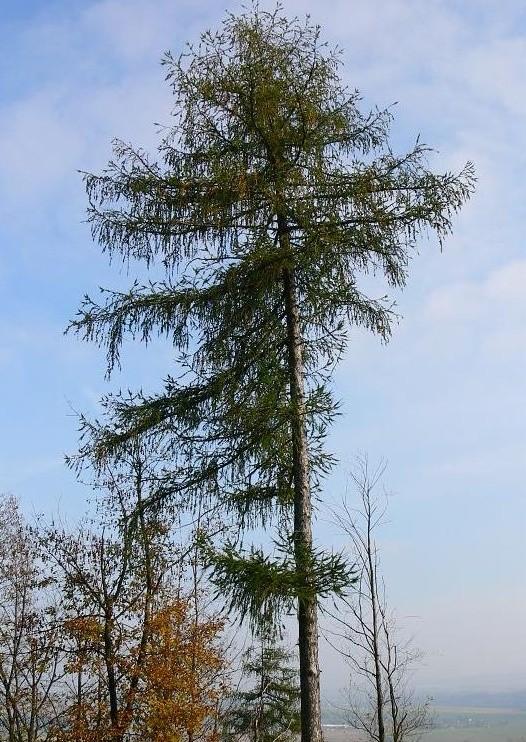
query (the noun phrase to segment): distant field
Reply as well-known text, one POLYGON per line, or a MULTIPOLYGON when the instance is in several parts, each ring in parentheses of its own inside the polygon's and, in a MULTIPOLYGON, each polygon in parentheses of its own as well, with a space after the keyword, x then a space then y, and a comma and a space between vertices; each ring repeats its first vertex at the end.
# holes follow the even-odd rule
POLYGON ((462 706, 441 706, 434 709, 439 716, 471 716, 473 715, 478 717, 497 716, 506 718, 513 717, 522 717, 526 718, 526 712, 518 709, 508 709, 488 707, 462 706))
POLYGON ((521 723, 514 721, 498 727, 487 727, 473 726, 469 728, 446 728, 432 731, 426 734, 422 737, 422 742, 526 742, 526 722, 521 723))
MULTIPOLYGON (((422 735, 422 742, 526 742, 526 712, 491 708, 453 707, 436 709, 437 728, 422 735)), ((326 742, 359 742, 362 738, 350 729, 336 726, 326 726, 324 730, 326 742)))
POLYGON ((422 739, 426 742, 526 742, 526 713, 521 711, 507 710, 488 708, 483 709, 467 708, 449 708, 437 710, 437 721, 440 727, 424 735, 422 739))

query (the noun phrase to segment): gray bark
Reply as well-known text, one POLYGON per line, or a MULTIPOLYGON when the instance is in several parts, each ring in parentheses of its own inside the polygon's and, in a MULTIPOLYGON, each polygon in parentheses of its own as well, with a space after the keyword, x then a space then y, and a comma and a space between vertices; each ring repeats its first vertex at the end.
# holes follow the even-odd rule
POLYGON ((385 742, 384 703, 382 683, 382 675, 379 642, 378 610, 377 599, 378 592, 375 555, 373 554, 374 548, 372 541, 372 524, 370 514, 368 512, 367 525, 367 557, 369 574, 368 579, 370 583, 371 593, 372 638, 372 649, 375 672, 375 679, 377 711, 378 735, 378 742, 385 742))
MULTIPOLYGON (((303 345, 293 268, 283 270, 284 297, 285 301, 290 394, 292 409, 293 474, 294 488, 294 542, 296 569, 299 577, 308 587, 312 544, 312 510, 309 473, 309 457, 305 424, 305 407, 303 345)), ((298 633, 301 701, 301 742, 322 742, 321 725, 319 665, 318 654, 318 622, 316 597, 299 597, 298 604, 298 633)), ((287 240, 287 236, 282 234, 283 241, 287 240)))

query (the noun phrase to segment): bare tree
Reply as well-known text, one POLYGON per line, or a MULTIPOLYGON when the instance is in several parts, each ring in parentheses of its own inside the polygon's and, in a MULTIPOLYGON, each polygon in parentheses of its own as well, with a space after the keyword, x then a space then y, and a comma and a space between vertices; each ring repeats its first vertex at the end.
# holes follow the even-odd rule
POLYGON ((387 508, 387 496, 376 494, 385 470, 384 462, 372 471, 366 457, 359 459, 357 472, 350 476, 359 499, 358 507, 353 507, 346 498, 337 516, 338 524, 350 539, 358 576, 358 586, 353 599, 342 599, 346 610, 332 615, 340 628, 333 633, 339 637, 337 648, 347 659, 353 671, 353 678, 349 694, 348 723, 365 734, 367 739, 377 742, 407 742, 416 740, 431 724, 429 701, 419 702, 410 686, 412 672, 421 657, 420 653, 413 648, 411 640, 403 639, 393 611, 389 609, 376 538, 377 529, 383 523, 387 508))
POLYGON ((53 588, 45 577, 39 560, 36 540, 22 515, 17 500, 7 495, 0 500, 0 724, 2 738, 11 742, 39 742, 47 739, 51 723, 61 711, 59 687, 62 675, 60 644, 58 637, 57 605, 53 588))
POLYGON ((167 502, 162 509, 152 507, 158 487, 162 485, 162 462, 158 455, 135 441, 118 461, 105 462, 95 474, 96 514, 73 531, 53 526, 41 532, 41 542, 62 595, 64 652, 67 656, 67 713, 57 726, 53 742, 141 741, 157 742, 173 737, 195 742, 213 738, 223 692, 223 648, 220 642, 224 621, 205 606, 200 585, 202 571, 196 534, 208 524, 199 510, 195 521, 175 529, 179 513, 176 504, 170 513, 167 502))
POLYGON ((95 484, 99 492, 96 518, 71 533, 66 529, 51 527, 40 536, 61 589, 65 616, 64 627, 65 648, 72 659, 69 666, 75 670, 75 699, 72 719, 77 723, 76 734, 80 734, 80 724, 88 724, 95 728, 109 726, 116 741, 122 740, 132 714, 148 644, 152 612, 162 593, 165 577, 170 568, 167 556, 171 550, 170 536, 160 514, 144 510, 142 499, 149 495, 156 479, 153 469, 157 462, 135 446, 131 447, 119 465, 105 467, 95 484))

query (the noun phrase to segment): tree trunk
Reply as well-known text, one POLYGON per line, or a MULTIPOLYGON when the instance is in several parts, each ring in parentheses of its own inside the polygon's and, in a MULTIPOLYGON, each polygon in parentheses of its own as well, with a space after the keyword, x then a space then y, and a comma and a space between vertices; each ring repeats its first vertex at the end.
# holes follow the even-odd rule
MULTIPOLYGON (((308 587, 310 580, 310 560, 312 549, 312 508, 310 492, 309 461, 305 422, 305 405, 303 347, 294 273, 293 269, 285 268, 283 272, 283 280, 287 327, 287 342, 290 394, 292 410, 293 473, 294 491, 294 544, 296 568, 301 583, 308 587)), ((321 742, 320 682, 319 678, 317 601, 315 596, 300 596, 298 600, 298 623, 301 703, 301 742, 321 742)), ((288 241, 288 234, 281 232, 282 248, 288 241)))
POLYGON ((382 681, 382 672, 379 643, 378 609, 377 602, 377 576, 375 559, 373 553, 374 546, 372 542, 371 531, 372 527, 370 511, 368 512, 367 521, 367 554, 371 597, 372 629, 372 647, 375 670, 375 680, 377 703, 378 742, 385 742, 384 703, 382 681))
POLYGON ((142 630, 135 665, 128 689, 123 718, 127 720, 131 718, 136 694, 144 661, 150 638, 150 630, 152 603, 154 592, 154 578, 153 573, 150 536, 145 519, 144 506, 142 495, 143 473, 143 463, 138 452, 134 459, 135 475, 135 486, 137 497, 137 505, 139 517, 140 535, 142 540, 145 575, 145 597, 142 615, 142 630))
POLYGON ((106 613, 104 621, 104 631, 103 635, 104 641, 104 657, 106 669, 107 685, 110 709, 110 719, 112 728, 117 730, 119 722, 119 710, 118 705, 117 682, 114 663, 115 662, 112 631, 113 627, 113 618, 111 607, 106 613))
POLYGON ((388 678, 391 709, 392 729, 392 738, 393 742, 401 742, 399 726, 398 721, 398 713, 397 704, 392 678, 388 678))

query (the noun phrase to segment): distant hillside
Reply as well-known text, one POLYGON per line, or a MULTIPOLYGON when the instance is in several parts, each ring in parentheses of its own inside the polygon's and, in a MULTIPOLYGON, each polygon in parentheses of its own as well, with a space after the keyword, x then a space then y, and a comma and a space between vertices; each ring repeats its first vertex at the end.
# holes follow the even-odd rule
POLYGON ((322 723, 326 725, 335 724, 346 724, 346 719, 344 711, 337 708, 327 703, 322 709, 322 723))
POLYGON ((457 692, 447 693, 443 692, 432 694, 433 698, 433 705, 441 706, 454 707, 491 708, 509 710, 509 709, 526 711, 526 688, 525 690, 505 692, 457 692))
MULTIPOLYGON (((494 709, 526 711, 526 689, 521 691, 499 692, 490 693, 486 692, 440 692, 428 694, 432 697, 432 705, 436 707, 454 709, 452 708, 467 709, 494 709)), ((333 703, 326 703, 322 709, 322 719, 324 724, 345 724, 346 720, 345 713, 341 708, 342 702, 340 700, 333 703)))

